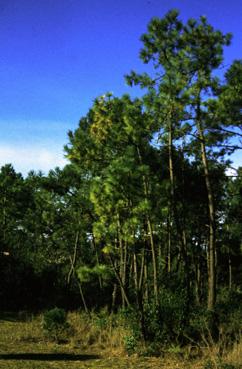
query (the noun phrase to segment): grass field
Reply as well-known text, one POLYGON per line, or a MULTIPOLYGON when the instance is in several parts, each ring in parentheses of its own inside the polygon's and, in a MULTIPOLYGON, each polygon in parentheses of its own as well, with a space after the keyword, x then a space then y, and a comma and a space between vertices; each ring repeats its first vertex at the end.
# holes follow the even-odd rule
MULTIPOLYGON (((139 357, 135 355, 128 357, 121 348, 117 347, 118 335, 113 340, 117 342, 113 345, 110 338, 109 346, 106 338, 105 347, 101 345, 100 336, 96 342, 90 346, 84 339, 91 338, 90 327, 76 327, 75 336, 71 338, 65 343, 59 344, 46 340, 41 329, 41 317, 29 318, 14 317, 5 315, 0 321, 0 369, 52 369, 56 368, 61 369, 65 368, 72 369, 94 369, 98 368, 109 369, 149 369, 162 368, 173 369, 178 368, 185 369, 194 368, 192 369, 204 368, 204 360, 200 358, 192 359, 172 355, 165 358, 139 357), (85 338, 78 340, 78 334, 85 338), (81 332, 81 329, 86 329, 86 331, 81 332)), ((230 368, 240 368, 239 358, 236 358, 237 361, 236 366, 230 368)), ((76 316, 73 315, 71 319, 75 323, 76 316)), ((237 357, 241 356, 239 351, 237 357)))

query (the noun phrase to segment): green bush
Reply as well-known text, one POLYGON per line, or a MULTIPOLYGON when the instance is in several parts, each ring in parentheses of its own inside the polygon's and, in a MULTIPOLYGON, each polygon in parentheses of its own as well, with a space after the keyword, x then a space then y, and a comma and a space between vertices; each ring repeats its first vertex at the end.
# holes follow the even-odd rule
POLYGON ((159 342, 168 347, 171 344, 181 344, 183 340, 183 333, 187 326, 187 317, 186 306, 185 293, 181 293, 176 291, 174 292, 164 289, 160 293, 160 302, 158 306, 154 303, 144 305, 144 310, 145 328, 146 332, 147 340, 151 342, 159 342))
POLYGON ((48 339, 53 340, 59 342, 65 341, 70 333, 70 326, 67 321, 67 317, 66 313, 63 309, 57 308, 55 308, 45 312, 43 316, 43 321, 42 325, 44 332, 45 335, 48 339))
POLYGON ((220 325, 220 331, 227 343, 235 341, 239 336, 241 332, 242 312, 242 292, 238 290, 221 289, 219 292, 217 305, 216 306, 216 311, 219 317, 220 325))
POLYGON ((126 351, 128 355, 133 355, 131 354, 135 353, 137 346, 137 342, 135 337, 133 336, 127 336, 125 337, 124 338, 124 345, 125 351, 126 351))
POLYGON ((198 343, 205 340, 211 344, 217 342, 219 338, 219 317, 216 311, 209 311, 203 306, 196 306, 193 310, 190 316, 189 326, 187 330, 187 336, 194 341, 198 343))
POLYGON ((129 329, 132 333, 132 336, 136 339, 134 340, 138 341, 142 339, 142 337, 140 322, 140 318, 139 313, 135 308, 129 307, 130 308, 120 309, 120 310, 117 315, 117 323, 122 326, 129 329))
POLYGON ((206 308, 201 306, 194 308, 190 316, 190 324, 186 334, 195 341, 198 342, 205 338, 208 343, 219 343, 221 353, 232 347, 233 343, 239 339, 241 330, 242 314, 242 294, 240 291, 236 291, 225 289, 221 289, 218 294, 217 303, 213 312, 209 312, 206 308))

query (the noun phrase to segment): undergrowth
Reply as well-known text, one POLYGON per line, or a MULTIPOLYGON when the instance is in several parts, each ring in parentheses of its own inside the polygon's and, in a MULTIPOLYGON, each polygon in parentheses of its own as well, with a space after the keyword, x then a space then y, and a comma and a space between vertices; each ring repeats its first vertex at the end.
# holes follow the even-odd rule
MULTIPOLYGON (((38 316, 29 318, 24 321, 0 321, 1 329, 0 346, 1 352, 8 352, 12 353, 17 351, 22 352, 74 352, 81 353, 85 352, 96 353, 104 358, 124 358, 128 356, 132 358, 136 357, 141 359, 147 357, 153 360, 152 357, 162 358, 162 362, 173 363, 179 363, 179 368, 188 367, 191 365, 204 369, 237 369, 242 368, 242 339, 238 336, 236 340, 225 349, 221 340, 223 340, 222 334, 220 334, 219 340, 215 342, 209 332, 197 343, 189 343, 183 346, 175 343, 168 345, 152 342, 145 342, 138 337, 138 333, 135 331, 136 321, 129 322, 127 313, 121 312, 117 314, 111 314, 104 309, 98 313, 91 312, 88 314, 81 312, 70 312, 66 315, 62 315, 64 327, 68 330, 68 335, 61 328, 58 334, 64 332, 65 340, 61 340, 59 336, 55 339, 52 335, 50 340, 46 341, 46 332, 43 328, 44 316, 46 319, 46 313, 38 316)), ((57 328, 60 329, 62 322, 58 321, 57 328)), ((48 318, 52 314, 47 314, 48 318)))

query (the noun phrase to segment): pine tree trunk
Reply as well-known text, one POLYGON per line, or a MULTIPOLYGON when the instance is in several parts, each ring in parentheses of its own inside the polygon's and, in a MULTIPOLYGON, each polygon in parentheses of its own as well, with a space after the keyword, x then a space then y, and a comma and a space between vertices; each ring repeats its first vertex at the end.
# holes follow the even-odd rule
POLYGON ((230 253, 228 259, 229 275, 229 288, 231 291, 232 287, 232 265, 231 260, 231 256, 230 253))
POLYGON ((117 285, 118 284, 114 283, 112 295, 112 299, 111 310, 113 313, 116 303, 117 289, 117 285))
POLYGON ((130 303, 126 292, 125 287, 122 282, 121 278, 114 261, 111 254, 109 254, 109 258, 114 272, 116 278, 119 283, 120 289, 121 289, 121 293, 125 302, 126 302, 127 306, 130 306, 130 303))
POLYGON ((67 278, 67 284, 70 285, 71 279, 71 278, 74 273, 77 257, 77 249, 79 240, 79 236, 80 232, 78 231, 77 231, 75 239, 73 254, 72 258, 70 255, 70 258, 71 265, 67 278))
MULTIPOLYGON (((153 230, 151 220, 149 214, 146 215, 148 230, 149 235, 151 250, 152 257, 153 273, 153 282, 154 296, 156 304, 158 304, 158 285, 157 274, 158 276, 157 269, 157 260, 156 256, 154 239, 153 234, 153 230)), ((148 189, 148 184, 146 176, 141 177, 143 181, 144 193, 145 199, 149 200, 148 199, 149 192, 148 189)), ((142 165, 143 163, 142 157, 138 145, 137 147, 137 151, 140 164, 142 165)))
MULTIPOLYGON (((117 220, 118 240, 119 244, 120 260, 120 269, 119 267, 120 278, 122 282, 122 284, 125 288, 126 282, 126 273, 127 253, 127 246, 125 242, 123 242, 121 231, 121 227, 119 214, 117 214, 117 220)), ((122 306, 124 309, 125 305, 125 302, 124 289, 121 289, 122 302, 122 306)))
POLYGON ((200 260, 198 260, 196 264, 195 262, 195 295, 196 301, 199 306, 200 303, 200 299, 201 283, 201 275, 200 264, 200 260))
POLYGON ((84 307, 85 312, 88 314, 89 314, 89 310, 88 310, 86 302, 82 288, 82 285, 80 281, 79 280, 78 284, 81 297, 82 302, 84 307))
MULTIPOLYGON (((95 238, 93 233, 91 240, 95 253, 96 257, 97 265, 99 266, 100 264, 98 252, 96 243, 95 238)), ((102 277, 100 276, 98 276, 99 284, 101 290, 103 287, 102 277)))
POLYGON ((208 295, 207 304, 208 310, 213 310, 215 305, 216 297, 216 268, 215 264, 216 248, 215 223, 215 210, 214 205, 213 192, 211 182, 207 157, 206 150, 204 134, 202 126, 200 119, 200 107, 198 107, 197 116, 197 127, 200 141, 201 151, 201 155, 203 166, 206 186, 208 198, 209 224, 209 233, 208 256, 208 295))
POLYGON ((155 246, 153 236, 153 231, 151 223, 149 217, 147 217, 147 222, 149 235, 150 239, 151 251, 152 255, 153 273, 154 292, 154 296, 156 304, 158 304, 158 290, 157 271, 157 264, 156 259, 155 246))
POLYGON ((143 247, 141 258, 141 262, 140 271, 139 282, 138 287, 141 292, 142 289, 144 276, 144 272, 145 258, 145 250, 143 247))
POLYGON ((145 263, 144 268, 144 298, 147 303, 149 300, 149 296, 148 281, 148 272, 147 263, 145 263))
POLYGON ((184 228, 180 221, 179 216, 177 209, 176 199, 175 184, 174 168, 173 161, 173 130, 172 123, 170 120, 169 127, 168 143, 169 159, 169 164, 170 186, 170 228, 171 226, 172 216, 173 216, 180 245, 180 250, 181 258, 183 262, 184 271, 186 279, 186 285, 188 297, 190 293, 190 288, 189 267, 187 257, 187 246, 186 233, 184 228))
POLYGON ((167 223, 167 231, 168 235, 167 246, 167 263, 166 261, 167 268, 167 272, 170 273, 171 271, 171 219, 170 210, 169 213, 167 223))
MULTIPOLYGON (((120 279, 122 283, 123 287, 124 286, 123 279, 124 281, 123 270, 123 262, 124 264, 123 251, 122 242, 119 237, 119 248, 120 260, 119 271, 120 279)), ((125 306, 125 301, 124 292, 124 288, 121 288, 122 305, 123 309, 125 306)))
POLYGON ((138 276, 138 272, 137 259, 136 250, 134 250, 133 257, 134 271, 133 275, 134 279, 135 292, 137 298, 138 296, 139 289, 138 276))

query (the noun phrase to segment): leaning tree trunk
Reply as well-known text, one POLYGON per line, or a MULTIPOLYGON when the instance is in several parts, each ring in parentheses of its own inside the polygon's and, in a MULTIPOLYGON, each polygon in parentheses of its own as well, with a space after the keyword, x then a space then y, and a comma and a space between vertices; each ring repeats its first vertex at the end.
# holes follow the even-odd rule
POLYGON ((123 284, 122 280, 120 276, 120 273, 117 268, 115 264, 115 262, 111 254, 109 254, 109 259, 111 263, 112 268, 115 276, 119 284, 121 290, 121 294, 123 297, 125 302, 128 307, 130 306, 130 302, 128 296, 126 292, 125 286, 123 284))
POLYGON ((67 282, 68 286, 69 286, 71 282, 71 278, 74 273, 77 259, 77 251, 79 240, 80 232, 79 229, 76 233, 75 241, 74 246, 73 254, 74 255, 70 256, 70 260, 71 264, 69 272, 68 271, 67 282))

